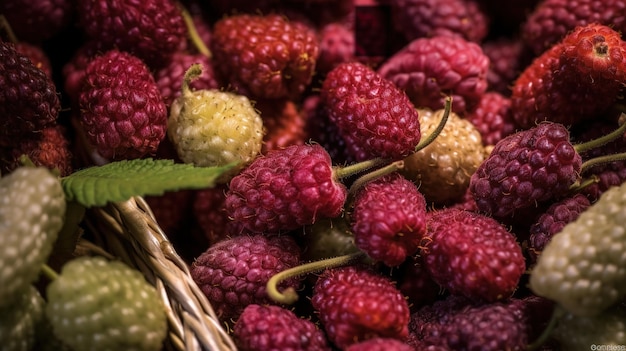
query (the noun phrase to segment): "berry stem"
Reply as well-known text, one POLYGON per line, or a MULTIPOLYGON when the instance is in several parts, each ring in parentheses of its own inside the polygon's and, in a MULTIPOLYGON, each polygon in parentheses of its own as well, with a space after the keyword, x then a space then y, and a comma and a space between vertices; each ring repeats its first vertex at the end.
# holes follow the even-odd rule
POLYGON ((347 265, 364 257, 365 253, 360 251, 345 255, 311 262, 285 270, 276 274, 269 279, 266 286, 266 290, 269 298, 278 303, 287 304, 294 304, 298 299, 298 295, 293 287, 289 287, 282 292, 278 291, 277 286, 283 281, 290 278, 323 270, 347 265))
POLYGON ((626 160, 626 152, 619 153, 606 155, 605 155, 589 159, 582 163, 580 172, 581 174, 590 168, 599 164, 601 164, 619 161, 626 160))
POLYGON ((626 117, 626 113, 622 112, 619 118, 620 124, 619 128, 608 134, 593 140, 588 141, 574 145, 574 149, 579 153, 587 151, 591 149, 599 147, 620 137, 623 136, 626 129, 626 125, 625 121, 626 117))
MULTIPOLYGON (((9 42, 16 44, 20 41, 18 39, 17 37, 13 31, 10 24, 6 18, 3 14, 0 14, 0 27, 6 36, 9 42)), ((2 37, 1 35, 0 38, 2 37)))
POLYGON ((51 268, 51 267, 44 263, 41 268, 41 273, 47 278, 52 281, 58 278, 59 276, 59 274, 51 268))
POLYGON ((425 138, 420 140, 414 151, 416 152, 421 150, 433 142, 436 138, 441 132, 444 128, 450 115, 452 102, 452 97, 447 97, 445 102, 444 113, 441 120, 438 125, 436 129, 429 135, 425 138))
POLYGON ((389 162, 389 160, 384 158, 376 158, 364 161, 345 166, 338 166, 333 168, 334 175, 338 179, 342 179, 350 176, 367 170, 385 163, 389 162))
POLYGON ((191 91, 189 86, 190 82, 199 77, 202 73, 203 68, 201 64, 195 63, 190 66, 185 73, 183 79, 181 90, 182 90, 182 94, 185 95, 191 94, 191 91))
POLYGON ((373 171, 366 174, 360 177, 354 181, 349 190, 349 197, 353 197, 359 189, 369 182, 376 179, 388 174, 392 173, 404 168, 404 161, 400 160, 392 163, 386 166, 373 171))
POLYGON ((200 37, 196 29, 191 16, 189 12, 183 5, 179 3, 179 6, 181 10, 181 14, 185 22, 188 32, 189 37, 197 50, 202 54, 210 58, 212 55, 210 51, 206 45, 200 37))
POLYGON ((532 351, 537 349, 541 346, 548 340, 561 317, 565 314, 565 310, 560 307, 561 306, 556 305, 552 313, 550 320, 540 336, 533 342, 528 345, 526 349, 529 351, 532 351))
POLYGON ((576 183, 572 185, 569 189, 571 193, 577 193, 581 191, 585 188, 591 185, 598 183, 601 179, 599 177, 595 175, 591 175, 589 178, 577 181, 576 183))

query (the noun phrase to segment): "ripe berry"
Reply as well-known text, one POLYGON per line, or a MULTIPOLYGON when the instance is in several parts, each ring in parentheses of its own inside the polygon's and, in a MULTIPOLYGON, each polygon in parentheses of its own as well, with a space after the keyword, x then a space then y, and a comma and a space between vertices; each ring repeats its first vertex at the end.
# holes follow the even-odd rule
POLYGON ((249 231, 266 234, 284 232, 315 222, 317 218, 338 217, 342 212, 347 193, 346 187, 335 179, 329 155, 320 145, 315 144, 292 145, 287 148, 269 151, 265 156, 257 158, 230 181, 225 203, 228 215, 235 221, 240 223, 249 231))
MULTIPOLYGON (((220 320, 227 322, 231 319, 236 320, 247 305, 254 304, 267 304, 272 302, 266 294, 266 283, 275 274, 299 264, 301 250, 293 238, 287 235, 269 237, 265 235, 243 235, 225 239, 212 245, 193 262, 190 269, 191 276, 215 308, 220 320)), ((297 289, 301 282, 295 277, 282 282, 279 287, 283 289, 289 287, 297 289)))
POLYGON ((613 187, 603 193, 601 197, 578 216, 574 221, 567 224, 560 232, 553 236, 542 252, 530 275, 530 288, 538 295, 554 300, 567 311, 575 315, 586 316, 597 315, 623 300, 626 295, 626 257, 623 253, 623 248, 626 243, 626 232, 623 222, 623 214, 626 207, 626 183, 617 187, 613 187))
POLYGON ((307 142, 304 127, 306 122, 305 118, 299 110, 297 105, 294 101, 286 99, 272 99, 270 100, 265 99, 256 101, 255 107, 260 113, 266 131, 263 139, 263 143, 261 153, 266 154, 268 150, 278 149, 307 142))
POLYGON ((446 35, 451 36, 458 36, 473 42, 480 42, 487 36, 488 32, 490 19, 481 7, 479 1, 467 0, 398 0, 390 2, 391 8, 391 19, 397 31, 403 35, 408 42, 420 38, 446 35))
POLYGON ((381 337, 376 337, 371 339, 365 340, 348 346, 345 350, 348 351, 414 351, 414 348, 407 344, 397 339, 381 337))
MULTIPOLYGON (((487 77, 488 85, 488 91, 500 93, 508 98, 511 94, 511 87, 518 76, 534 57, 530 52, 524 42, 517 37, 513 38, 504 36, 492 39, 486 41, 481 44, 484 54, 489 58, 490 63, 487 77)), ((526 2, 526 0, 518 0, 518 2, 526 2)))
POLYGON ((339 268, 329 269, 322 273, 315 284, 311 302, 317 313, 330 341, 336 346, 343 349, 354 343, 377 337, 387 337, 402 340, 408 336, 409 309, 406 300, 390 279, 369 268, 360 266, 345 266, 339 268))
POLYGON ((481 214, 452 208, 439 210, 432 213, 427 223, 428 229, 424 246, 421 252, 426 268, 434 280, 453 294, 465 296, 473 300, 490 302, 505 299, 511 296, 516 289, 526 267, 521 247, 513 234, 499 222, 492 218, 481 214))
POLYGON ((597 23, 609 26, 618 31, 623 32, 626 28, 626 19, 622 15, 626 9, 626 4, 620 0, 578 0, 574 1, 560 0, 546 0, 539 3, 530 13, 520 28, 521 37, 526 45, 538 56, 558 42, 577 26, 592 23, 597 23))
POLYGON ((418 113, 405 94, 392 83, 367 66, 357 62, 347 62, 339 65, 327 74, 322 86, 320 96, 330 119, 338 128, 340 134, 344 139, 349 138, 371 158, 378 157, 400 159, 409 155, 416 147, 420 140, 421 136, 419 125, 418 113))
POLYGON ((0 2, 0 14, 4 15, 16 37, 21 41, 37 44, 43 43, 71 26, 75 13, 74 2, 70 0, 14 0, 0 2))
POLYGON ((58 277, 49 284, 46 289, 48 302, 45 309, 46 315, 52 326, 55 334, 63 343, 76 350, 96 349, 103 350, 135 349, 146 350, 161 350, 167 331, 167 317, 165 307, 154 287, 147 282, 141 272, 120 261, 108 261, 100 256, 84 256, 70 260, 64 265, 58 277))
POLYGON ((48 260, 63 224, 66 208, 65 196, 59 179, 46 168, 42 167, 20 167, 0 178, 0 224, 0 234, 3 239, 3 244, 0 250, 0 279, 3 283, 0 289, 0 308, 11 303, 11 300, 20 294, 32 283, 36 280, 43 264, 48 260))
POLYGON ((0 40, 0 85, 4 87, 0 92, 0 145, 7 146, 12 146, 25 137, 39 132, 45 128, 55 124, 58 119, 61 106, 59 96, 52 78, 35 66, 29 58, 16 51, 14 45, 0 40))
POLYGON ((79 21, 79 25, 89 39, 96 41, 106 50, 115 48, 119 50, 128 52, 141 59, 153 69, 163 64, 171 53, 184 50, 187 46, 187 30, 179 6, 173 0, 146 0, 139 2, 128 0, 78 0, 76 6, 77 17, 79 21))
POLYGON ((318 42, 314 31, 299 21, 288 21, 285 17, 278 14, 257 15, 241 13, 221 18, 213 26, 211 49, 214 56, 215 67, 223 82, 233 88, 235 92, 253 98, 298 98, 311 82, 319 52, 318 42))
POLYGON ((404 90, 415 106, 419 108, 429 108, 435 110, 443 108, 446 95, 451 96, 453 101, 452 111, 458 113, 473 110, 488 87, 487 75, 489 68, 489 59, 478 44, 459 37, 441 36, 416 39, 397 52, 378 68, 378 73, 383 77, 394 83, 398 88, 404 90))
POLYGON ((528 252, 531 258, 531 262, 535 262, 542 251, 549 242, 553 236, 562 230, 564 226, 573 221, 585 210, 591 205, 589 200, 584 194, 576 194, 570 197, 566 197, 550 205, 546 212, 540 216, 536 222, 531 225, 529 235, 528 252))
POLYGON ((568 130, 563 124, 546 122, 540 124, 533 128, 520 131, 500 140, 489 155, 472 176, 470 182, 470 190, 473 194, 479 210, 499 218, 508 216, 520 209, 532 207, 538 202, 546 201, 564 195, 578 179, 581 169, 582 159, 570 141, 570 135, 568 130))
POLYGON ((306 351, 330 351, 327 339, 323 332, 310 320, 299 317, 291 310, 278 306, 268 305, 250 304, 243 311, 233 327, 233 336, 239 349, 244 351, 279 350, 306 351))
POLYGON ((102 157, 113 160, 138 158, 155 154, 160 143, 166 137, 167 119, 167 110, 150 70, 139 58, 128 53, 114 49, 94 58, 86 68, 84 80, 79 98, 80 114, 80 122, 91 143, 102 157))
POLYGON ((426 201, 415 184, 397 173, 394 173, 374 180, 366 184, 357 192, 351 214, 351 228, 355 238, 355 244, 373 259, 391 267, 398 266, 410 256, 416 253, 423 236, 426 231, 426 201))
POLYGON ((185 72, 182 85, 182 95, 175 99, 170 108, 167 133, 170 140, 176 149, 178 155, 182 161, 200 166, 222 166, 232 163, 238 163, 229 175, 235 174, 255 158, 259 153, 262 147, 263 129, 262 120, 247 97, 239 94, 213 89, 208 90, 204 89, 192 91, 189 86, 193 80, 201 75, 203 68, 200 64, 195 64, 185 72))
MULTIPOLYGON (((454 113, 450 113, 445 125, 434 141, 422 149, 404 158, 404 168, 399 172, 417 184, 428 203, 445 204, 450 204, 461 198, 468 188, 471 176, 484 160, 484 149, 480 132, 471 122, 454 113)), ((429 135, 435 132, 446 112, 442 109, 434 111, 427 109, 419 109, 420 119, 420 126, 422 135, 429 135)))
POLYGON ((622 85, 626 82, 626 47, 623 43, 620 33, 607 26, 596 23, 578 27, 534 60, 527 66, 514 83, 511 98, 511 108, 515 122, 520 128, 533 128, 538 122, 546 120, 567 125, 575 125, 582 121, 596 118, 606 112, 617 99, 622 85))
POLYGON ((494 145, 503 138, 512 134, 516 131, 516 125, 512 115, 510 98, 500 93, 493 91, 487 91, 481 98, 476 108, 471 112, 464 115, 464 118, 471 122, 476 128, 480 132, 482 141, 485 146, 490 145, 494 145))

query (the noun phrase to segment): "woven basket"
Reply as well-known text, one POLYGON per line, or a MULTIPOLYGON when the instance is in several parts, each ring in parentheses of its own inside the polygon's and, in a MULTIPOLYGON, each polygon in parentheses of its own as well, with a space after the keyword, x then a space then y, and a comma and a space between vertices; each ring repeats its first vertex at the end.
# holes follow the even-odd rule
POLYGON ((111 203, 103 207, 90 208, 85 218, 85 224, 94 237, 92 249, 102 248, 101 254, 118 258, 142 272, 150 283, 154 285, 166 307, 169 323, 169 331, 165 346, 165 350, 194 351, 206 350, 217 351, 231 351, 237 349, 233 341, 220 323, 210 303, 191 277, 187 264, 179 255, 158 224, 150 208, 143 198, 136 196, 124 202, 111 203))

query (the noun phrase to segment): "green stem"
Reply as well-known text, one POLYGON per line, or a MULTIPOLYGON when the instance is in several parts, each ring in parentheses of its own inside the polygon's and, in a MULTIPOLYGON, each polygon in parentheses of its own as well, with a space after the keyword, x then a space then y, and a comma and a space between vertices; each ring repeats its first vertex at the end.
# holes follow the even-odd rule
POLYGON ((590 177, 577 182, 571 186, 570 185, 569 191, 572 193, 577 193, 581 191, 585 188, 589 186, 597 183, 600 181, 599 177, 595 175, 591 175, 590 177))
POLYGON ((51 268, 51 267, 44 263, 41 268, 41 273, 50 280, 52 281, 58 278, 59 276, 59 274, 51 268))
POLYGON ((404 168, 404 160, 399 160, 401 161, 396 161, 384 167, 378 169, 374 171, 368 173, 360 177, 354 181, 349 190, 349 196, 354 196, 358 190, 366 184, 371 181, 379 178, 385 175, 395 172, 404 168))
POLYGON ((203 68, 201 64, 195 63, 190 66, 185 73, 183 78, 182 87, 182 94, 185 95, 190 94, 191 92, 189 85, 191 81, 192 81, 198 77, 202 74, 203 68))
POLYGON ((565 314, 565 310, 563 310, 560 306, 556 305, 552 313, 551 318, 548 324, 539 337, 533 342, 527 345, 527 350, 530 351, 538 349, 541 346, 549 339, 553 331, 561 317, 565 314))
POLYGON ((425 138, 420 140, 414 151, 416 152, 423 149, 434 141, 444 128, 450 115, 452 102, 452 97, 447 97, 445 102, 444 113, 441 120, 438 125, 436 129, 429 135, 425 138))
POLYGON ((4 30, 5 33, 9 42, 16 44, 20 42, 12 29, 10 24, 6 18, 3 14, 0 14, 0 29, 4 30))
POLYGON ((298 295, 293 287, 288 287, 282 292, 278 291, 278 285, 283 281, 290 278, 323 270, 347 265, 360 259, 366 255, 362 251, 358 251, 346 255, 325 259, 308 263, 288 269, 278 273, 271 277, 266 286, 266 290, 269 297, 275 302, 285 304, 294 304, 298 299, 298 295))
POLYGON ((375 158, 369 160, 358 162, 350 165, 344 166, 338 166, 333 168, 334 175, 338 179, 342 179, 350 176, 356 174, 360 173, 367 170, 385 163, 389 162, 389 160, 384 158, 375 158))
POLYGON ((211 59, 212 54, 206 45, 200 37, 197 31, 192 18, 188 10, 181 4, 179 4, 181 11, 182 16, 185 22, 189 37, 197 50, 203 55, 211 59))
POLYGON ((589 159, 582 163, 580 173, 583 173, 592 167, 601 164, 619 161, 626 160, 626 152, 619 153, 606 155, 605 155, 589 159))
MULTIPOLYGON (((618 138, 623 136, 626 129, 626 123, 622 122, 617 129, 610 133, 599 138, 588 141, 574 145, 574 149, 579 153, 587 151, 591 149, 599 147, 612 141, 618 138)), ((619 118, 621 122, 626 118, 626 113, 622 112, 619 118)))

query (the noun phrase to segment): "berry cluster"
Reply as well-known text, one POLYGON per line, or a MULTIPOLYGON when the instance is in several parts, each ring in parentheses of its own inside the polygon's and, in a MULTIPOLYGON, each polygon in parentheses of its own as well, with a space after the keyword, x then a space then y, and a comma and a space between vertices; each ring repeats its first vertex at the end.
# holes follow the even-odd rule
POLYGON ((153 287, 134 270, 113 259, 74 258, 74 247, 54 247, 58 234, 70 220, 59 179, 84 168, 121 161, 159 159, 206 169, 229 168, 206 189, 185 189, 145 197, 158 224, 187 262, 190 275, 242 350, 475 350, 521 350, 541 346, 572 350, 574 341, 597 344, 624 343, 624 323, 615 316, 626 299, 625 235, 626 121, 623 97, 626 75, 625 4, 616 0, 512 0, 506 10, 495 0, 373 0, 362 6, 355 1, 247 1, 15 0, 0 3, 0 115, 0 219, 5 246, 0 251, 0 320, 0 339, 34 350, 44 336, 76 350, 95 347, 158 350, 167 336, 167 317, 153 287), (47 272, 52 281, 35 285, 42 265, 50 263, 61 273, 47 272), (363 38, 365 17, 372 28, 384 29, 386 36, 363 38), (365 56, 368 47, 386 48, 383 55, 365 56))

